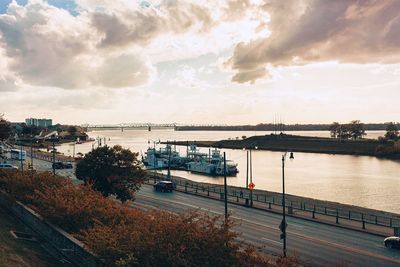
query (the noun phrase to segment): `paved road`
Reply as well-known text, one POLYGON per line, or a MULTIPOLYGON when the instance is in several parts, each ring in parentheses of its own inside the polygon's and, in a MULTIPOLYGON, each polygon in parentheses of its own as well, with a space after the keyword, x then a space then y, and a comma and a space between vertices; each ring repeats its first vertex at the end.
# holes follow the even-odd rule
MULTIPOLYGON (((347 266, 400 266, 400 251, 391 250, 384 247, 382 237, 332 226, 290 217, 288 219, 287 239, 288 253, 292 254, 297 253, 301 259, 314 265, 331 265, 335 263, 343 263, 347 266)), ((247 242, 262 248, 265 252, 280 255, 282 251, 282 243, 279 238, 280 232, 278 226, 282 219, 280 215, 235 205, 230 205, 229 209, 233 217, 240 224, 235 228, 241 234, 241 238, 247 242)), ((215 214, 223 214, 224 210, 223 202, 186 194, 180 192, 166 193, 154 192, 151 186, 144 185, 140 190, 133 205, 137 205, 144 209, 155 208, 173 212, 181 212, 190 209, 200 209, 215 214)))
MULTIPOLYGON (((35 170, 40 171, 48 171, 52 172, 53 171, 51 162, 40 159, 34 158, 33 161, 33 166, 35 170)), ((70 178, 75 182, 80 181, 76 179, 75 172, 75 163, 73 163, 73 168, 71 169, 56 169, 56 174, 70 178)), ((18 167, 19 169, 21 165, 19 161, 10 159, 9 155, 5 155, 7 156, 6 162, 13 165, 18 167)), ((31 160, 29 156, 25 159, 24 166, 24 170, 28 169, 27 168, 27 165, 30 161, 31 160)), ((1 162, 5 161, 2 158, 1 162)))

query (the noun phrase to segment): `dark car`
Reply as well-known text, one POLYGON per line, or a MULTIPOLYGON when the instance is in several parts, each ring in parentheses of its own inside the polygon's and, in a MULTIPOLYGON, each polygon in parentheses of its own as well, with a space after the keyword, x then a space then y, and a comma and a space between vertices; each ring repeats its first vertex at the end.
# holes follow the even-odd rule
POLYGON ((392 236, 390 237, 388 237, 384 239, 384 243, 385 247, 392 248, 400 249, 400 237, 392 236))
POLYGON ((72 169, 73 167, 73 166, 71 162, 64 162, 63 165, 65 169, 72 169))
POLYGON ((63 169, 64 167, 63 163, 61 162, 54 162, 52 165, 53 168, 56 169, 63 169))
POLYGON ((170 181, 161 181, 154 184, 154 188, 156 191, 167 192, 172 192, 174 188, 174 186, 172 182, 170 181))
POLYGON ((72 163, 68 162, 54 162, 52 166, 56 169, 69 169, 73 168, 73 167, 72 163))

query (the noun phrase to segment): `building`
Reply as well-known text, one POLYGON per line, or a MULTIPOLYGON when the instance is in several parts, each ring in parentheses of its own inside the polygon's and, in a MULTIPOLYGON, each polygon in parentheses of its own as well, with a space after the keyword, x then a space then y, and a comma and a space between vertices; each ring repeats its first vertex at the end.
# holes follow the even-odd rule
POLYGON ((26 125, 30 126, 33 125, 39 127, 47 127, 52 126, 52 119, 42 119, 30 118, 26 118, 25 121, 26 125))

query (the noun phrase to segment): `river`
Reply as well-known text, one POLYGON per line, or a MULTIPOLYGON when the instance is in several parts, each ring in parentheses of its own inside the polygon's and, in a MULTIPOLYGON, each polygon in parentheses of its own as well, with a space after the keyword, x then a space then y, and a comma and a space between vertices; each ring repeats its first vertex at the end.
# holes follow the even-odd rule
MULTIPOLYGON (((400 201, 399 187, 400 183, 400 162, 372 157, 364 156, 337 155, 308 153, 295 153, 295 160, 287 160, 285 168, 285 184, 287 193, 302 196, 360 206, 375 209, 399 213, 400 201)), ((164 130, 127 130, 123 132, 116 130, 93 131, 88 133, 91 138, 106 137, 108 146, 118 144, 135 152, 144 153, 149 145, 148 140, 159 141, 175 140, 179 141, 194 140, 217 140, 247 136, 271 134, 270 132, 238 131, 175 131, 168 129, 164 130)), ((281 192, 282 188, 282 177, 281 160, 282 152, 264 151, 253 150, 253 179, 256 189, 264 189, 272 191, 281 192)), ((226 149, 227 159, 232 160, 238 164, 239 174, 235 177, 228 177, 228 184, 244 187, 246 182, 246 151, 226 149)), ((191 180, 214 183, 223 183, 223 178, 205 176, 182 171, 172 171, 173 175, 185 177, 191 180)), ((328 131, 311 131, 303 132, 295 131, 287 134, 293 134, 326 137, 330 135, 328 131)), ((75 146, 75 152, 86 153, 92 149, 92 143, 83 143, 75 146)), ((71 156, 73 149, 73 145, 65 144, 57 148, 61 152, 71 156)), ((366 137, 371 138, 377 138, 385 133, 381 131, 370 131, 366 137)), ((186 152, 186 147, 176 147, 182 154, 186 152)), ((208 152, 208 148, 200 148, 203 152, 208 152)))

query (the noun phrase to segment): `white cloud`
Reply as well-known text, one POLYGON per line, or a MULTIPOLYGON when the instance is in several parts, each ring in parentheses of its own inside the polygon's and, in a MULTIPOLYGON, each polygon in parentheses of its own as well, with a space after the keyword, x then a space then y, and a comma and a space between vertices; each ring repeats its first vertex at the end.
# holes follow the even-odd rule
POLYGON ((269 1, 263 5, 263 9, 270 13, 271 20, 267 25, 273 34, 248 42, 243 42, 236 45, 233 55, 227 62, 237 72, 232 79, 238 82, 247 82, 268 76, 267 72, 259 71, 269 65, 274 67, 279 66, 302 65, 314 62, 334 60, 350 63, 397 63, 400 59, 400 17, 398 13, 400 2, 395 0, 381 1, 327 1, 323 0, 309 1, 293 1, 292 2, 277 1, 269 1))

